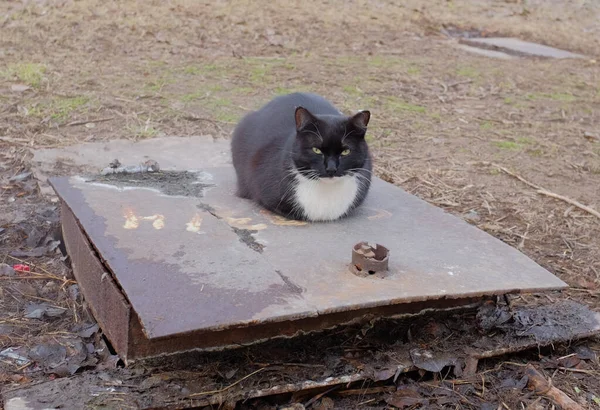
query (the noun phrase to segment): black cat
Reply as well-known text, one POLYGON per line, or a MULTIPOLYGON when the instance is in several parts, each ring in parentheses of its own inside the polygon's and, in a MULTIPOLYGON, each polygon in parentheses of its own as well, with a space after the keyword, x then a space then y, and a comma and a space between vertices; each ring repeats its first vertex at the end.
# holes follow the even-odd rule
POLYGON ((365 138, 366 128, 370 118, 370 111, 361 111, 350 117, 344 115, 325 99, 315 94, 295 93, 275 98, 259 110, 246 115, 234 130, 231 146, 234 166, 237 174, 239 196, 254 200, 269 210, 294 219, 317 221, 331 221, 345 216, 364 201, 371 183, 372 159, 365 138))

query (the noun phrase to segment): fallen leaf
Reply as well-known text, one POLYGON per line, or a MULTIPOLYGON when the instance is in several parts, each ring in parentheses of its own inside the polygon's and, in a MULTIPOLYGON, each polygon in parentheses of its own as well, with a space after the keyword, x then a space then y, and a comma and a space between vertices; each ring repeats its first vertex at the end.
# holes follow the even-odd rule
POLYGON ((80 337, 86 339, 94 335, 99 329, 99 327, 97 323, 82 323, 84 324, 79 324, 71 331, 76 332, 76 334, 80 337))
POLYGON ((335 408, 335 405, 334 400, 328 397, 324 397, 320 399, 318 403, 313 404, 312 408, 316 410, 331 410, 335 408))
MULTIPOLYGON (((17 292, 26 297, 29 296, 34 296, 34 297, 38 296, 38 293, 36 288, 31 284, 24 281, 20 282, 11 287, 17 292)), ((18 271, 17 269, 14 270, 18 271)))
POLYGON ((49 241, 44 241, 47 243, 43 246, 39 246, 28 251, 19 250, 13 251, 9 255, 16 257, 40 257, 50 253, 54 252, 59 245, 60 245, 61 241, 55 240, 51 240, 49 241))
POLYGON ((593 133, 589 132, 584 132, 584 137, 588 140, 592 142, 600 142, 600 135, 598 134, 593 133))
POLYGON ((421 394, 416 390, 414 388, 403 386, 399 386, 397 390, 394 394, 395 397, 404 397, 421 398, 421 394))
POLYGON ((57 343, 52 343, 50 344, 43 344, 35 346, 30 350, 29 355, 30 358, 45 368, 55 368, 64 362, 67 356, 67 348, 57 343))
POLYGON ((373 372, 373 380, 376 381, 384 381, 390 379, 396 375, 398 369, 399 368, 396 367, 392 368, 388 368, 380 370, 377 370, 373 372))
POLYGON ((568 368, 573 368, 577 366, 581 361, 581 359, 576 355, 572 355, 574 356, 569 356, 559 360, 559 364, 563 367, 568 368))
POLYGON ((41 319, 45 316, 51 318, 58 317, 64 314, 68 310, 65 308, 53 306, 46 303, 39 304, 31 303, 26 307, 24 317, 31 319, 41 319))
POLYGON ((140 389, 143 391, 156 387, 163 383, 163 380, 158 376, 151 376, 143 380, 140 384, 140 389))
POLYGON ((598 358, 597 357, 596 353, 587 346, 581 345, 574 347, 574 350, 577 354, 578 357, 583 360, 590 360, 594 361, 598 358))
POLYGON ((0 352, 0 357, 11 359, 15 361, 18 366, 28 365, 31 361, 20 352, 24 349, 23 348, 10 347, 0 352))
POLYGON ((506 307, 498 307, 492 304, 485 304, 479 308, 476 317, 476 321, 478 328, 485 332, 487 332, 495 328, 504 324, 513 318, 511 314, 506 307))
POLYGON ((26 242, 27 247, 32 248, 33 248, 37 247, 40 243, 42 239, 44 234, 35 227, 32 227, 30 231, 26 233, 27 237, 26 242))
POLYGON ((20 374, 15 374, 11 376, 11 378, 12 382, 22 384, 31 382, 30 381, 30 379, 20 374))
POLYGON ((456 358, 446 354, 436 353, 435 354, 429 350, 416 348, 410 350, 410 356, 414 365, 420 369, 436 373, 441 371, 444 367, 455 364, 457 360, 456 358))
POLYGON ((238 370, 239 369, 233 369, 225 373, 225 378, 229 380, 230 379, 234 377, 238 370))
POLYGON ((426 405, 430 402, 426 399, 410 397, 391 397, 386 399, 386 403, 391 405, 399 409, 403 409, 417 405, 426 405))
POLYGON ((100 370, 113 369, 117 368, 117 365, 120 359, 119 356, 115 355, 108 355, 102 362, 98 364, 97 368, 100 370))

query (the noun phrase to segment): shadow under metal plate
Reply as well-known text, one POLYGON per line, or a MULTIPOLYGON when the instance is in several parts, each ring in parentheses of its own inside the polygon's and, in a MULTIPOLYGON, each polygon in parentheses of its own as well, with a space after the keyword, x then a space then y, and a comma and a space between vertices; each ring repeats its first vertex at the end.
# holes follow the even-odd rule
POLYGON ((53 178, 49 181, 63 202, 62 222, 65 241, 80 286, 98 321, 122 358, 131 359, 194 349, 228 346, 334 326, 368 314, 383 315, 418 312, 427 308, 460 306, 487 296, 516 292, 566 288, 563 282, 518 251, 471 225, 375 177, 367 201, 349 217, 332 223, 308 223, 286 220, 235 196, 235 175, 232 166, 206 169, 196 174, 164 172, 87 180, 81 177, 53 178), (389 248, 389 273, 360 277, 350 271, 352 247, 361 240, 377 243, 389 248))

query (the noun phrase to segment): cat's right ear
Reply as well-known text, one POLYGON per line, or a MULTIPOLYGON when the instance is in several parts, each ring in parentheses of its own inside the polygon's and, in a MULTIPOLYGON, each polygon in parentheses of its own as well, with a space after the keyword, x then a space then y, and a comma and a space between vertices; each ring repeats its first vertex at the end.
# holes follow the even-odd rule
POLYGON ((296 131, 300 131, 306 127, 307 125, 312 124, 316 122, 316 118, 305 108, 301 106, 297 106, 295 112, 296 131))

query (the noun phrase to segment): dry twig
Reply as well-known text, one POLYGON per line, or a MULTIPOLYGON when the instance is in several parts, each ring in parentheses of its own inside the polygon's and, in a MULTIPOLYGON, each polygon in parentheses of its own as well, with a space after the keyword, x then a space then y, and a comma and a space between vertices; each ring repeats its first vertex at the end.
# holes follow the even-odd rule
POLYGON ((599 212, 592 208, 582 204, 570 198, 557 194, 535 184, 525 179, 519 175, 514 173, 503 167, 497 164, 488 162, 482 162, 482 164, 491 166, 495 167, 505 173, 519 180, 529 186, 535 189, 537 193, 543 195, 557 199, 561 200, 578 208, 600 219, 600 212, 599 212))
POLYGON ((590 214, 595 216, 600 219, 600 213, 594 209, 569 198, 543 189, 538 189, 537 193, 557 199, 561 200, 574 206, 590 214))
POLYGON ((263 367, 245 376, 232 384, 221 389, 203 392, 191 394, 187 397, 195 397, 209 395, 218 394, 226 391, 230 389, 243 381, 260 372, 266 369, 266 367, 263 367))
POLYGON ((114 119, 116 117, 111 117, 107 118, 104 118, 93 120, 73 121, 75 122, 68 123, 67 126, 73 126, 84 125, 90 123, 97 123, 110 121, 114 119))
POLYGON ((536 370, 530 363, 526 368, 526 374, 528 377, 528 387, 539 395, 542 395, 552 400, 564 410, 583 410, 583 407, 573 400, 562 391, 552 385, 550 381, 546 380, 543 375, 536 370))

